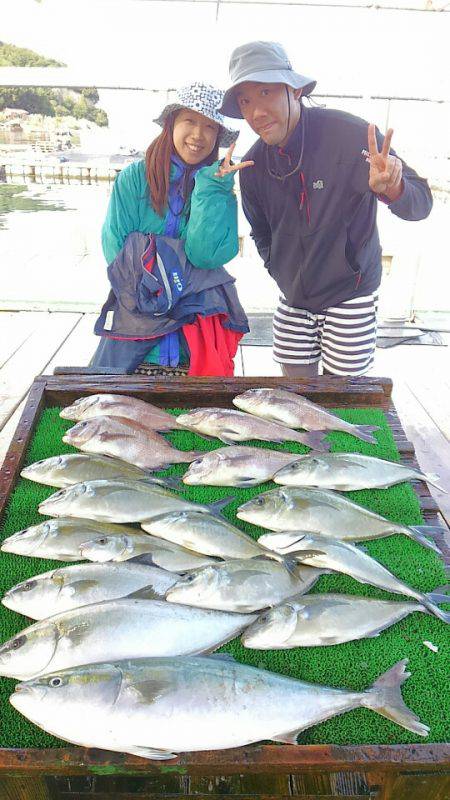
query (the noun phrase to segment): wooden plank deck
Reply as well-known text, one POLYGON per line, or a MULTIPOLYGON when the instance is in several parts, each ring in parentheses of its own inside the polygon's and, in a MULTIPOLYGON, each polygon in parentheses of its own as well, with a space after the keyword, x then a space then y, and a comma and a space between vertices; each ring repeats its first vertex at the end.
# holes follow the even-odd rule
MULTIPOLYGON (((42 373, 51 374, 56 366, 87 365, 98 343, 92 331, 96 314, 53 312, 0 312, 0 466, 3 460, 20 416, 30 386, 35 376, 42 373)), ((450 347, 416 346, 403 346, 382 350, 378 349, 372 374, 392 377, 394 384, 393 398, 401 420, 409 439, 413 442, 421 468, 425 471, 439 473, 442 486, 450 487, 450 347)), ((272 361, 271 347, 241 346, 235 360, 237 376, 280 376, 280 366, 272 361)), ((446 520, 450 526, 450 495, 433 488, 432 492, 446 520)), ((450 344, 450 334, 443 335, 450 344)))

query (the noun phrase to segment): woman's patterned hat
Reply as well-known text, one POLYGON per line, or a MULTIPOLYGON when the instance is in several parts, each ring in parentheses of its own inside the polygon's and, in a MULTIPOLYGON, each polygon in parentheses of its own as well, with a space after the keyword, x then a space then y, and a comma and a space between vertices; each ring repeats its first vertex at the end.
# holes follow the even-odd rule
POLYGON ((223 100, 224 92, 209 84, 196 82, 177 90, 176 101, 166 106, 158 117, 153 121, 162 127, 166 118, 171 112, 187 108, 197 112, 217 123, 220 127, 218 139, 219 146, 224 147, 228 147, 237 139, 239 132, 227 127, 224 122, 224 118, 218 109, 223 100))

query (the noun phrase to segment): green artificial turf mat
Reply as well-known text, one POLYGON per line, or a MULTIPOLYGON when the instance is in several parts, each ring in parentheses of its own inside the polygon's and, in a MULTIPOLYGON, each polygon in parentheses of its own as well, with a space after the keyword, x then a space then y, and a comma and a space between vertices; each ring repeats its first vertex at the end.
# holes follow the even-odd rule
MULTIPOLYGON (((431 730, 428 739, 420 738, 367 709, 359 709, 333 718, 302 733, 299 738, 300 743, 359 744, 392 744, 422 742, 443 742, 448 738, 447 721, 450 717, 446 647, 448 643, 448 627, 435 617, 416 613, 397 623, 378 637, 336 646, 274 651, 246 650, 237 639, 222 648, 243 662, 315 683, 358 690, 364 689, 400 659, 408 658, 412 677, 403 685, 403 696, 407 704, 431 730), (437 646, 439 651, 433 652, 424 645, 425 640, 437 646)), ((445 570, 437 555, 402 535, 365 543, 364 548, 397 576, 420 591, 428 592, 445 583, 445 570)), ((370 445, 344 433, 329 433, 333 452, 358 452, 398 461, 399 455, 384 413, 378 409, 346 409, 337 411, 340 417, 352 423, 378 425, 377 445, 370 445)), ((388 489, 347 492, 348 497, 395 522, 411 525, 423 523, 418 500, 410 484, 404 483, 388 489)), ((43 747, 60 746, 61 742, 33 725, 12 708, 8 701, 16 681, 2 678, 0 682, 0 747, 43 747)), ((19 478, 3 518, 2 538, 46 519, 37 512, 38 503, 58 490, 19 478)), ((56 454, 78 452, 61 441, 62 434, 74 423, 60 418, 58 407, 44 410, 26 457, 25 465, 56 454)), ((246 488, 184 486, 183 493, 189 500, 206 503, 229 496, 235 497, 223 512, 230 521, 256 538, 264 531, 235 518, 237 506, 256 494, 274 488, 275 484, 268 482, 258 487, 246 488)), ((22 557, 1 553, 0 595, 17 583, 45 571, 63 566, 63 562, 22 557)), ((323 576, 314 588, 315 592, 334 591, 381 598, 401 599, 399 595, 391 595, 341 575, 323 576)), ((207 451, 224 446, 217 440, 206 440, 190 432, 180 430, 166 435, 178 449, 207 451)), ((29 620, 0 606, 0 641, 5 641, 29 624, 29 620)), ((309 452, 307 447, 293 443, 278 445, 254 441, 250 445, 301 453, 309 452)), ((187 465, 178 465, 159 474, 178 476, 184 475, 187 465)))

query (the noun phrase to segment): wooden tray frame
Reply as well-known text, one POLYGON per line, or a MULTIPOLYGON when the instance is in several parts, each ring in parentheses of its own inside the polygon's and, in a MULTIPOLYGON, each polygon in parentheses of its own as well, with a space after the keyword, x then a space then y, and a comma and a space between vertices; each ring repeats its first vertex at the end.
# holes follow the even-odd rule
MULTIPOLYGON (((0 749, 0 797, 14 797, 7 788, 21 779, 24 791, 19 797, 46 798, 58 796, 49 784, 57 779, 48 776, 165 775, 170 771, 179 776, 182 795, 190 793, 185 780, 203 780, 202 776, 255 776, 262 773, 269 779, 286 777, 287 784, 279 784, 274 796, 297 795, 306 799, 320 796, 324 800, 344 795, 351 799, 370 797, 377 800, 445 800, 449 790, 450 747, 444 743, 388 746, 282 745, 255 745, 233 750, 187 753, 170 762, 148 762, 130 755, 77 747, 40 749, 0 749), (346 786, 343 794, 304 794, 306 775, 313 781, 307 785, 312 789, 332 785, 325 779, 337 773, 346 786), (369 793, 359 794, 362 782, 369 793)), ((232 406, 232 397, 246 389, 263 385, 291 388, 328 407, 377 407, 385 411, 403 462, 417 466, 413 445, 408 441, 391 400, 392 380, 385 378, 352 378, 322 377, 294 381, 284 378, 176 378, 161 380, 138 376, 44 376, 35 379, 22 415, 0 472, 0 519, 19 474, 26 451, 42 411, 48 406, 69 404, 80 396, 103 392, 123 393, 152 401, 163 407, 232 406)), ((438 508, 425 483, 416 489, 424 517, 432 524, 443 524, 438 508)), ((439 543, 446 557, 450 559, 450 554, 443 537, 439 543)), ((257 791, 257 796, 268 796, 269 792, 257 791)), ((244 796, 255 796, 247 790, 244 796)))

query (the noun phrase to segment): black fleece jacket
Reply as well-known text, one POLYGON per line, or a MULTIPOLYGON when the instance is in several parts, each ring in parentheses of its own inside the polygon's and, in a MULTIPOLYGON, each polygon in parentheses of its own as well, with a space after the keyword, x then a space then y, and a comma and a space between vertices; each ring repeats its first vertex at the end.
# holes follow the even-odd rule
MULTIPOLYGON (((267 269, 276 282, 289 305, 316 313, 347 300, 366 295, 377 290, 381 279, 381 250, 376 222, 378 197, 369 189, 368 140, 368 123, 356 116, 335 110, 302 107, 301 118, 284 148, 267 146, 260 138, 243 158, 254 160, 255 165, 240 172, 240 182, 244 212, 251 226, 251 234, 267 269), (273 177, 269 171, 284 175, 296 167, 301 151, 303 136, 303 154, 300 170, 283 181, 273 177)), ((428 216, 432 207, 432 196, 427 182, 403 161, 403 191, 400 199, 388 204, 392 213, 405 220, 420 220, 428 216)), ((377 129, 378 146, 381 151, 383 138, 377 129)))

